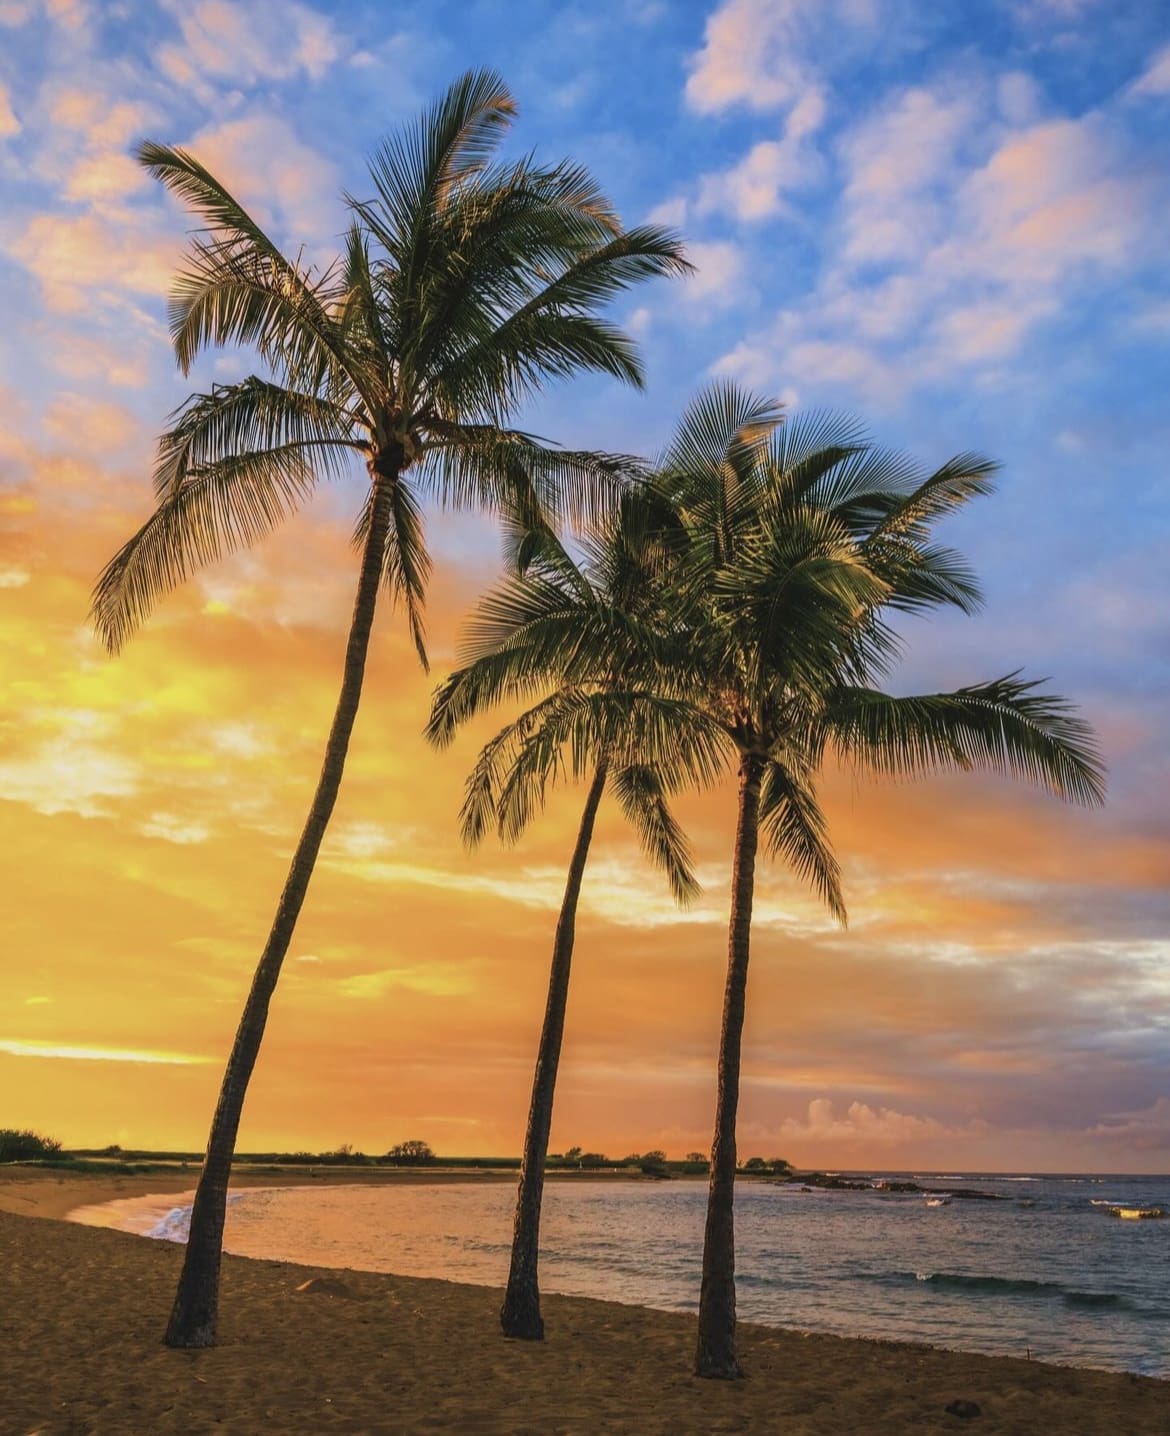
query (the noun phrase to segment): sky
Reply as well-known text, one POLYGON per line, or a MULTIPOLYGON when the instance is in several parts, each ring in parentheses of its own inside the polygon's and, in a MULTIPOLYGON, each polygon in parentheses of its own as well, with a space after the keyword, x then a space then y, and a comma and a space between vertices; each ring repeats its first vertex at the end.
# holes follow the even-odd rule
MULTIPOLYGON (((271 4, 226 0, 0 0, 0 851, 4 851, 4 957, 0 965, 0 1125, 33 1127, 73 1144, 201 1149, 240 1008, 314 784, 337 684, 355 573, 347 536, 362 493, 356 474, 256 550, 210 569, 168 599, 117 660, 106 657, 87 626, 88 594, 100 567, 149 512, 152 441, 188 391, 242 372, 240 355, 212 357, 187 381, 174 370, 164 297, 191 223, 129 157, 144 136, 192 148, 292 251, 327 259, 345 223, 340 192, 368 193, 364 156, 469 65, 498 66, 521 105, 511 150, 588 163, 631 224, 653 218, 683 233, 696 274, 632 291, 614 309, 644 349, 646 391, 589 379, 549 389, 526 420, 566 443, 654 454, 699 385, 729 375, 796 408, 842 409, 928 465, 973 448, 1002 462, 998 490, 945 528, 983 577, 988 601, 979 616, 914 622, 896 688, 930 691, 1022 668, 1077 702, 1098 732, 1111 774, 1108 806, 1087 812, 998 780, 965 776, 894 785, 830 771, 824 789, 852 918, 844 932, 777 866, 759 873, 740 1118, 740 1151, 815 1166, 929 1170, 1170 1171, 1170 809, 1165 716, 1170 695, 1170 408, 1170 10, 1146 0, 788 0, 271 4)), ((342 794, 280 986, 240 1132, 241 1149, 386 1148, 419 1137, 447 1155, 519 1151, 556 915, 583 793, 561 790, 519 846, 465 853, 456 833, 461 786, 489 722, 438 756, 420 738, 433 685, 454 664, 461 622, 499 570, 500 544, 488 518, 432 516, 431 676, 419 672, 401 615, 383 609, 342 794)), ((552 1148, 689 1151, 710 1145, 735 799, 732 783, 681 803, 705 892, 681 914, 612 807, 603 807, 584 889, 552 1148)))

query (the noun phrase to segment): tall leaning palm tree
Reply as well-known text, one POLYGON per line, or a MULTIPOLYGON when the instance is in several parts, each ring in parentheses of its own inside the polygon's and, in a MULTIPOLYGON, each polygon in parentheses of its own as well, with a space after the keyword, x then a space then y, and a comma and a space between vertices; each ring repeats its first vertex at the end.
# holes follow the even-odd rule
POLYGON ((515 841, 541 806, 551 785, 566 772, 589 783, 554 937, 545 1013, 538 1047, 515 1211, 509 1276, 500 1318, 505 1336, 539 1341, 544 1335, 538 1279, 539 1236, 545 1169, 567 1006, 578 902, 598 809, 607 789, 616 798, 650 858, 665 872, 676 900, 685 904, 696 891, 688 847, 667 803, 679 786, 711 781, 724 759, 721 735, 699 714, 672 698, 665 677, 682 635, 675 612, 663 600, 679 534, 674 516, 643 489, 624 493, 615 516, 582 541, 583 559, 578 564, 545 526, 529 526, 517 546, 522 572, 480 603, 466 647, 466 663, 438 689, 427 734, 438 746, 450 743, 461 725, 504 698, 538 699, 521 716, 508 724, 484 747, 468 780, 462 815, 463 839, 474 846, 493 825, 505 841, 515 841))
POLYGON ((1025 778, 1068 800, 1101 802, 1104 778, 1091 732, 1066 703, 1014 675, 947 693, 895 698, 876 687, 901 648, 887 615, 951 605, 970 613, 979 602, 976 580, 958 555, 931 542, 933 522, 988 490, 993 465, 965 454, 924 476, 902 457, 875 449, 853 425, 824 418, 776 426, 773 407, 727 386, 705 392, 685 415, 660 476, 691 534, 692 662, 684 676, 696 704, 725 731, 738 756, 738 813, 733 855, 728 950, 695 1368, 699 1376, 729 1378, 739 1375, 735 1336, 734 1207, 737 1113, 756 860, 760 844, 814 884, 837 918, 845 918, 839 871, 815 788, 817 775, 828 752, 881 773, 913 774, 941 768, 986 770, 1025 778))
POLYGON ((499 162, 495 153, 516 109, 499 76, 479 70, 465 74, 415 124, 380 148, 371 161, 372 200, 348 199, 351 217, 343 254, 322 273, 285 256, 227 189, 187 151, 143 143, 138 159, 204 223, 172 292, 169 327, 182 372, 210 345, 253 348, 263 372, 190 398, 160 441, 155 478, 157 508, 102 573, 94 595, 94 623, 110 650, 118 650, 162 595, 201 565, 257 540, 300 507, 320 481, 364 468, 366 483, 355 535, 361 561, 340 691, 317 787, 253 981, 224 1075, 195 1199, 184 1265, 165 1341, 181 1348, 214 1344, 227 1183, 246 1090, 259 1050, 271 999, 339 789, 360 696, 379 589, 402 603, 421 659, 425 662, 422 612, 429 569, 421 507, 428 496, 453 505, 522 505, 551 514, 597 501, 624 473, 620 458, 553 450, 507 424, 510 413, 547 380, 593 369, 639 386, 642 373, 631 340, 597 313, 608 298, 642 279, 685 269, 678 242, 653 226, 626 230, 590 175, 574 165, 499 162))

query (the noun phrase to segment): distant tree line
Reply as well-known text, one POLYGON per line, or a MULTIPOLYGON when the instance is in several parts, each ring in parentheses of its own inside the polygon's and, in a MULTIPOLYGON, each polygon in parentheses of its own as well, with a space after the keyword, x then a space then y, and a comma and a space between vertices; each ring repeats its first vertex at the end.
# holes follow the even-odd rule
MULTIPOLYGON (((253 1155, 251 1160, 283 1165, 346 1166, 515 1166, 518 1158, 439 1158, 430 1144, 417 1138, 398 1142, 382 1155, 368 1155, 347 1142, 326 1152, 303 1151, 253 1155)), ((674 1174, 699 1175, 709 1171, 709 1157, 700 1151, 688 1152, 682 1161, 669 1159, 661 1149, 631 1153, 617 1160, 603 1153, 574 1146, 561 1153, 549 1153, 548 1166, 554 1170, 636 1170, 649 1177, 666 1178, 674 1174)), ((0 1129, 0 1162, 49 1162, 62 1165, 77 1157, 119 1158, 137 1157, 199 1160, 201 1153, 126 1152, 117 1144, 65 1154, 60 1141, 28 1130, 0 1129)), ((745 1174, 786 1175, 793 1171, 787 1159, 752 1156, 739 1166, 745 1174)), ((238 1160, 248 1160, 243 1153, 238 1160)))

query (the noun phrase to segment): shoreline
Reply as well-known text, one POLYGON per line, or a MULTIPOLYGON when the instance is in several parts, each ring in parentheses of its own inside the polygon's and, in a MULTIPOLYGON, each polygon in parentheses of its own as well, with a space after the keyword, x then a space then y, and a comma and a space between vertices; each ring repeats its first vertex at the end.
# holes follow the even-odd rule
MULTIPOLYGON (((955 1429, 959 1419, 945 1411, 952 1401, 975 1401, 983 1414, 971 1427, 982 1433, 1033 1433, 1041 1423, 1085 1436, 1159 1436, 1167 1430, 1170 1384, 1158 1379, 889 1341, 804 1333, 784 1328, 740 1326, 746 1382, 700 1382, 690 1374, 695 1318, 588 1298, 545 1296, 548 1341, 536 1345, 503 1340, 496 1324, 499 1291, 456 1282, 225 1256, 220 1346, 205 1352, 169 1352, 159 1343, 182 1248, 58 1218, 78 1206, 192 1188, 193 1171, 108 1177, 77 1174, 0 1176, 0 1378, 6 1392, 6 1416, 20 1432, 182 1433, 208 1431, 356 1432, 470 1431, 512 1436, 538 1431, 785 1432, 843 1436, 877 1423, 890 1431, 955 1429), (298 1293, 298 1286, 322 1278, 321 1290, 298 1293)), ((264 1171, 240 1173, 233 1187, 305 1185, 303 1171, 283 1181, 264 1171)), ((352 1186, 353 1172, 335 1172, 324 1181, 352 1186)))
MULTIPOLYGON (((0 1212, 63 1220, 75 1208, 142 1196, 178 1193, 195 1188, 201 1169, 195 1165, 130 1174, 55 1172, 45 1168, 17 1167, 0 1169, 0 1212)), ((342 1167, 302 1168, 241 1165, 234 1169, 228 1190, 318 1185, 413 1185, 515 1181, 515 1173, 480 1169, 447 1169, 435 1172, 418 1169, 342 1167)))

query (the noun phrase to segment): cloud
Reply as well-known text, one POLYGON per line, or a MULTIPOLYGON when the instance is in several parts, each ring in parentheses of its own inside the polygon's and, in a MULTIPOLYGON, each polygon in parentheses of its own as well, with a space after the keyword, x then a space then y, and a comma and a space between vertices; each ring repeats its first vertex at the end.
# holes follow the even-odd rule
POLYGON ((9 247, 10 253, 40 280, 45 303, 52 312, 75 314, 101 306, 124 304, 128 296, 160 297, 167 291, 178 260, 180 239, 163 231, 156 218, 122 213, 114 216, 92 212, 75 215, 42 212, 28 220, 9 247))
POLYGON ((2 567, 0 571, 0 589, 12 589, 24 587, 30 580, 30 573, 24 568, 2 567))
POLYGON ((826 259, 815 288, 807 299, 778 313, 770 327, 745 336, 714 368, 761 383, 849 389, 879 403, 896 402, 917 385, 954 381, 958 373, 994 377, 1025 348, 1040 325, 1066 310, 1069 294, 1084 285, 1118 282, 1152 256, 1153 220, 1167 197, 1165 184, 1154 180, 1131 136, 1113 117, 1096 112, 1013 127, 994 120, 994 90, 973 86, 957 99, 950 88, 904 90, 848 130, 838 145, 847 180, 836 212, 826 224, 826 259))
POLYGON ((21 132, 22 126, 12 108, 8 90, 4 84, 0 82, 0 138, 10 137, 21 132))
POLYGON ((817 37, 839 36, 850 28, 873 26, 876 6, 869 0, 727 0, 707 19, 703 48, 691 58, 685 94, 689 106, 701 114, 714 113, 739 104, 760 111, 795 105, 816 83, 815 70, 808 56, 815 50, 817 37))
POLYGON ((290 0, 276 8, 231 3, 227 0, 202 0, 194 5, 170 4, 182 33, 182 44, 165 43, 156 54, 157 65, 171 81, 207 95, 206 78, 249 87, 263 81, 286 81, 301 76, 318 82, 341 54, 341 42, 330 20, 320 12, 290 0))
POLYGON ((688 277, 682 290, 683 298, 692 303, 720 306, 732 304, 742 297, 740 286, 745 270, 744 254, 739 246, 729 241, 707 241, 688 244, 687 255, 694 267, 694 272, 688 277))
POLYGON ((189 821, 170 813, 156 812, 142 825, 141 830, 144 836, 161 839, 182 846, 203 843, 211 836, 210 829, 203 824, 189 821))
POLYGON ((400 831, 392 833, 382 824, 370 821, 361 821, 335 825, 327 838, 331 849, 339 850, 346 858, 362 859, 376 857, 401 845, 405 835, 400 831))
POLYGON ((824 99, 817 90, 808 90, 794 105, 787 118, 781 140, 758 142, 740 162, 724 172, 705 175, 700 182, 696 209, 701 214, 728 212, 745 221, 758 221, 776 214, 781 208, 783 193, 805 184, 816 169, 816 161, 808 146, 809 138, 822 126, 825 110, 824 99))
POLYGON ((145 433, 142 423, 131 411, 121 405, 96 399, 84 393, 59 392, 48 407, 43 418, 44 429, 54 446, 65 452, 86 456, 99 452, 109 455, 143 440, 145 433))
POLYGON ((1170 1096, 1161 1096, 1151 1105, 1143 1109, 1116 1114, 1090 1128, 1086 1135, 1093 1141, 1107 1144, 1113 1151, 1164 1154, 1170 1147, 1170 1096))
POLYGON ((686 221, 688 210, 688 203, 685 196, 677 195, 671 197, 655 206, 647 215, 647 223, 679 229, 686 221))
POLYGON ((130 797, 139 790, 140 766, 130 757, 117 751, 108 740, 114 728, 113 721, 96 712, 81 710, 42 715, 41 722, 55 731, 34 746, 0 760, 0 796, 10 802, 27 804, 46 816, 72 812, 84 817, 98 817, 109 812, 109 800, 130 797))
POLYGON ((71 84, 50 91, 49 116, 54 126, 73 132, 93 150, 119 149, 141 134, 144 128, 157 115, 153 107, 139 100, 120 99, 102 89, 71 84))
POLYGON ((957 148, 972 124, 975 112, 970 98, 915 87, 902 92, 845 135, 840 149, 846 177, 842 202, 843 256, 847 263, 861 264, 912 258, 926 252, 946 221, 945 182, 952 179, 957 148))
POLYGON ((337 228, 330 214, 338 189, 333 168, 321 155, 301 142, 289 125, 273 114, 256 112, 204 129, 193 137, 186 147, 223 182, 262 224, 273 227, 298 240, 314 241, 337 228))
POLYGON ((84 28, 89 18, 89 10, 85 0, 46 0, 46 10, 51 20, 62 29, 76 31, 84 28))
POLYGON ((151 358, 144 344, 135 340, 124 325, 117 339, 84 334, 74 326, 48 349, 55 369, 74 380, 96 380, 126 388, 139 388, 147 382, 151 368, 151 358))
POLYGON ((808 1103, 807 1116, 804 1120, 790 1118, 781 1123, 779 1130, 783 1139, 839 1147, 855 1143, 903 1146, 952 1135, 942 1123, 932 1118, 908 1114, 886 1107, 874 1108, 863 1102, 853 1101, 840 1117, 836 1112, 833 1101, 827 1098, 817 1098, 808 1103))
POLYGON ((1170 299, 1148 304, 1132 317, 1131 327, 1138 332, 1149 331, 1170 333, 1170 299))
POLYGON ((1160 96, 1170 93, 1170 45, 1166 45, 1155 55, 1144 72, 1130 89, 1130 94, 1142 96, 1160 96))
POLYGON ((145 1050, 94 1045, 80 1045, 13 1039, 0 1039, 0 1052, 13 1056, 45 1059, 99 1061, 156 1065, 203 1065, 218 1060, 214 1058, 179 1052, 145 1050))
POLYGON ((336 989, 341 996, 364 1001, 383 997, 395 991, 406 991, 442 998, 466 995, 475 991, 476 984, 468 965, 464 963, 431 961, 421 965, 386 969, 353 975, 337 980, 336 989))

